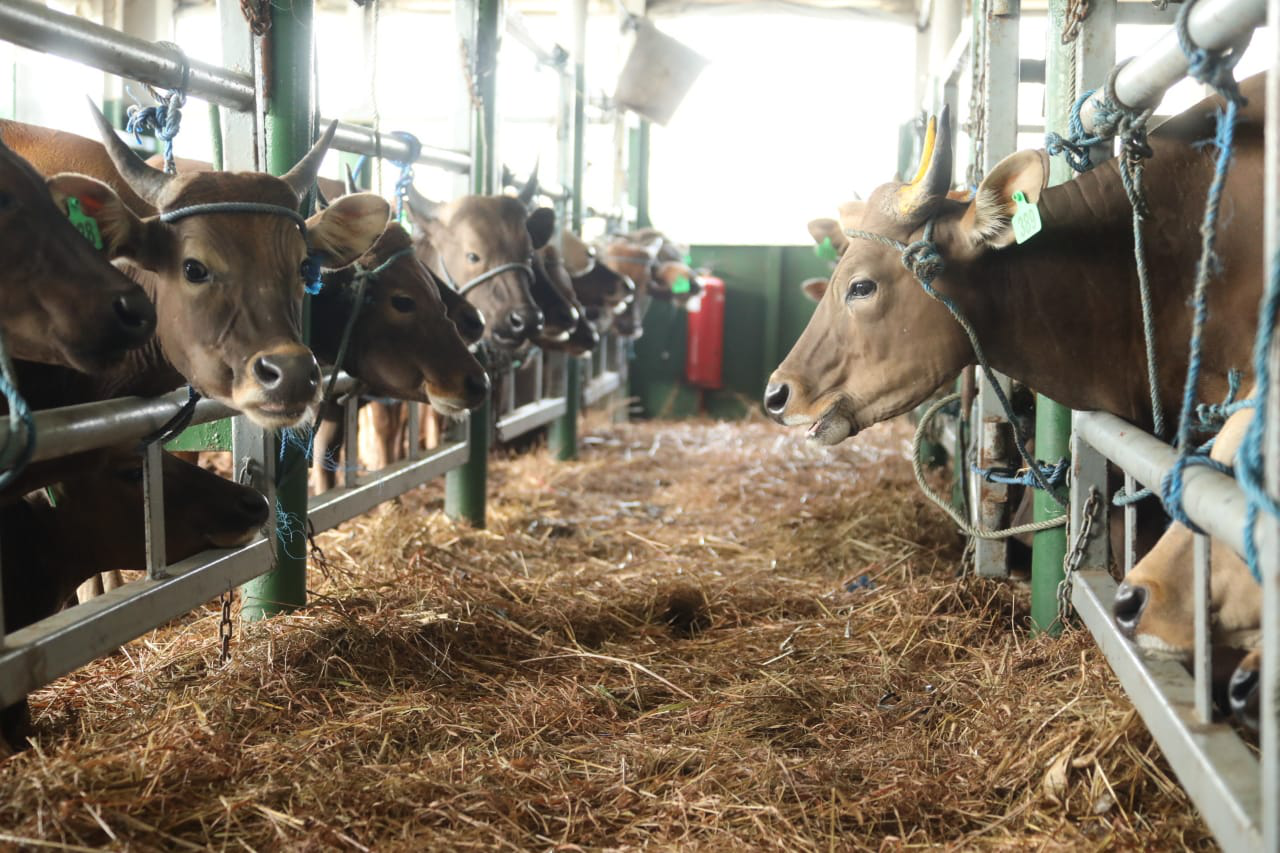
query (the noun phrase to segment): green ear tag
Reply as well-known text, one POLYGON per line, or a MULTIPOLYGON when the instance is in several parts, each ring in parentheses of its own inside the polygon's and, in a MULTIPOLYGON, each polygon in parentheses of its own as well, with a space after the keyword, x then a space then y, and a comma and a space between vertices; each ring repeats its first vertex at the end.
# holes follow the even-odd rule
POLYGON ((824 237, 822 243, 817 245, 814 250, 816 256, 820 259, 827 261, 839 261, 839 255, 834 248, 830 237, 824 237))
POLYGON ((1018 191, 1013 194, 1013 199, 1016 204, 1016 209, 1012 219, 1012 223, 1015 239, 1018 244, 1024 243, 1042 230, 1042 224, 1038 209, 1034 203, 1029 202, 1023 192, 1018 191))
POLYGON ((691 284, 689 278, 682 275, 673 282, 671 289, 672 294, 681 294, 688 293, 691 288, 691 284))
POLYGON ((67 197, 66 202, 69 222, 98 250, 102 250, 104 246, 97 221, 82 210, 80 200, 75 197, 67 197))

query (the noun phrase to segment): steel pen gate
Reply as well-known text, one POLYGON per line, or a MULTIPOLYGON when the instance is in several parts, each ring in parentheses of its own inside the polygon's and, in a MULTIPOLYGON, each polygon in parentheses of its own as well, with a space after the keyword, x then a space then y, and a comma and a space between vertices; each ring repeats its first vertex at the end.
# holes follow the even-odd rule
MULTIPOLYGON (((1196 535, 1195 572, 1196 619, 1193 674, 1174 662, 1148 661, 1114 625, 1110 610, 1117 584, 1110 574, 1107 536, 1089 538, 1080 569, 1072 575, 1071 601, 1181 782, 1224 849, 1280 851, 1280 525, 1262 511, 1256 529, 1263 579, 1261 752, 1257 755, 1229 724, 1212 718, 1208 536, 1196 535)), ((1072 3, 1050 0, 1047 63, 1019 60, 1019 0, 973 0, 972 29, 962 29, 959 18, 934 4, 928 84, 922 98, 927 109, 958 108, 959 85, 968 67, 973 95, 970 115, 971 159, 981 175, 1012 150, 1016 132, 1067 131, 1067 112, 1077 92, 1101 85, 1115 64, 1116 23, 1171 23, 1178 7, 1161 10, 1144 3, 1094 2, 1073 38, 1058 38, 1072 3), (1018 123, 1018 80, 1047 83, 1047 128, 1018 123)), ((1157 490, 1178 455, 1168 444, 1107 413, 1069 412, 1042 397, 1037 400, 1037 456, 1051 460, 1071 442, 1070 541, 1075 541, 1083 525, 1086 502, 1093 489, 1105 495, 1107 461, 1123 469, 1129 494, 1142 485, 1157 490)), ((1197 0, 1187 19, 1192 42, 1208 50, 1221 49, 1266 22, 1269 69, 1266 110, 1265 254, 1270 282, 1280 275, 1280 15, 1280 0, 1197 0)), ((1192 521, 1242 554, 1247 500, 1234 478, 1204 467, 1190 467, 1184 475, 1184 509, 1192 521)), ((1152 47, 1117 73, 1115 86, 1118 100, 1134 109, 1153 105, 1187 73, 1187 61, 1172 28, 1152 47)), ((1052 593, 1061 579, 1065 540, 1037 533, 1033 571, 1033 624, 1048 631, 1057 615, 1052 593)), ((1273 390, 1265 416, 1266 483, 1271 495, 1280 491, 1280 400, 1273 390)), ((1003 554, 986 546, 978 549, 977 572, 1004 575, 1003 554)), ((1134 562, 1135 507, 1125 508, 1126 547, 1120 563, 1127 574, 1134 562)), ((976 440, 984 441, 999 418, 980 395, 976 440)), ((1003 498, 982 483, 976 506, 997 507, 1003 498)), ((1273 377, 1280 375, 1280 347, 1273 344, 1269 357, 1273 377)), ((977 511, 975 519, 997 527, 1000 513, 987 518, 977 511)), ((988 466, 989 439, 978 457, 988 466)), ((1067 177, 1056 163, 1053 184, 1067 177)), ((1080 111, 1090 131, 1090 106, 1080 111)))
MULTIPOLYGON (((252 619, 305 603, 305 567, 309 532, 326 530, 443 474, 475 484, 474 472, 487 466, 488 406, 447 434, 440 446, 425 450, 411 437, 407 458, 370 473, 347 464, 333 490, 307 498, 305 451, 282 442, 220 403, 202 399, 195 405, 192 426, 229 418, 234 477, 261 490, 284 522, 270 525, 263 535, 241 548, 210 550, 173 565, 164 565, 163 487, 158 443, 145 450, 143 472, 147 554, 146 577, 12 633, 5 632, 0 588, 0 708, 18 702, 28 693, 141 635, 239 586, 243 587, 242 616, 252 619)), ((0 3, 0 39, 163 89, 186 83, 185 93, 220 107, 224 168, 283 172, 314 140, 311 50, 311 0, 295 0, 288 15, 279 16, 267 37, 253 35, 235 0, 218 0, 227 68, 189 60, 174 46, 154 43, 24 0, 0 3), (262 71, 263 61, 274 63, 274 92, 262 71)), ((188 401, 186 390, 154 398, 126 398, 37 412, 34 462, 138 440, 167 424, 188 401)), ((537 399, 504 409, 495 426, 504 440, 551 421, 554 433, 573 437, 573 446, 557 450, 562 459, 573 456, 581 390, 575 381, 581 359, 557 357, 550 361, 563 364, 564 390, 540 381, 537 399)), ((581 60, 588 10, 581 0, 573 5, 577 86, 562 86, 561 141, 575 176, 573 192, 558 191, 557 207, 562 215, 571 208, 576 232, 581 228, 583 78, 581 60)), ((471 152, 422 145, 414 162, 472 177, 473 192, 497 191, 494 153, 474 144, 471 152)), ((406 162, 414 151, 404 138, 340 122, 333 149, 406 162)), ((502 21, 497 0, 458 0, 458 19, 469 23, 468 43, 495 45, 502 21)), ((358 382, 340 373, 334 393, 345 396, 344 421, 347 448, 358 447, 358 382)), ((466 496, 477 516, 449 500, 451 514, 483 523, 483 473, 480 490, 466 496)), ((493 90, 472 111, 475 121, 493 126, 493 90)), ((420 404, 410 403, 410 435, 416 438, 420 404)), ((601 342, 600 353, 621 351, 612 335, 601 342)), ((10 438, 8 421, 0 422, 0 447, 10 438)), ((606 391, 619 392, 626 386, 617 382, 606 391)))

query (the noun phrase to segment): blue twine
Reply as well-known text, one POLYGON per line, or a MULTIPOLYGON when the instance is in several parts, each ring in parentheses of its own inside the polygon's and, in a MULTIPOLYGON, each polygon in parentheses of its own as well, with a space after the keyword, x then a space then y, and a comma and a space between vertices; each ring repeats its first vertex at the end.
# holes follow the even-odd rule
POLYGON ((6 488, 20 475, 32 458, 36 444, 36 427, 33 416, 25 399, 18 390, 11 361, 0 335, 0 393, 8 403, 9 430, 4 442, 0 447, 0 460, 6 459, 10 451, 10 444, 18 439, 18 432, 22 433, 23 443, 7 470, 0 472, 0 489, 6 488))
POLYGON ((279 453, 279 459, 283 464, 288 448, 295 448, 302 451, 305 459, 310 462, 312 458, 315 435, 315 429, 309 425, 296 428, 288 428, 280 430, 279 453))
MULTIPOLYGON (((986 482, 998 484, 1039 488, 1030 468, 1017 470, 997 467, 984 468, 972 463, 971 470, 980 476, 986 482)), ((1042 479, 1054 488, 1064 484, 1070 465, 1070 460, 1064 457, 1055 463, 1038 462, 1037 466, 1042 479)))
POLYGON ((297 513, 286 511, 278 498, 276 504, 276 535, 278 546, 283 553, 291 559, 302 560, 306 558, 306 546, 307 534, 302 522, 302 517, 297 513), (302 553, 294 554, 289 549, 289 544, 300 538, 303 543, 302 553))
POLYGON ((304 261, 301 269, 303 278, 304 290, 308 295, 319 295, 324 285, 322 278, 322 267, 318 254, 310 253, 304 261))
POLYGON ((1255 532, 1259 511, 1264 511, 1274 518, 1280 519, 1280 503, 1266 490, 1263 442, 1270 390, 1270 356, 1280 304, 1280 251, 1271 260, 1271 273, 1264 290, 1253 354, 1256 389, 1255 402, 1257 410, 1248 427, 1236 459, 1235 476, 1247 499, 1246 517, 1244 531, 1245 559, 1255 580, 1261 585, 1262 581, 1255 532))
POLYGON ((155 106, 143 107, 137 104, 128 107, 126 130, 134 134, 137 143, 141 145, 143 132, 150 131, 164 143, 164 171, 169 174, 176 174, 176 166, 174 156, 174 141, 180 130, 182 114, 181 107, 185 105, 185 96, 181 91, 175 90, 163 95, 156 94, 158 102, 155 106))
POLYGON ((1068 120, 1068 135, 1064 137, 1056 132, 1046 132, 1045 141, 1046 149, 1050 156, 1062 155, 1074 171, 1081 173, 1088 171, 1094 167, 1090 155, 1090 148, 1104 143, 1111 137, 1097 133, 1090 135, 1084 130, 1081 114, 1082 106, 1096 93, 1097 89, 1090 89, 1082 94, 1074 103, 1069 111, 1068 120))
POLYGON ((409 146, 410 150, 408 159, 404 161, 390 160, 392 164, 401 170, 395 186, 395 194, 397 202, 396 219, 402 221, 409 191, 413 184, 414 178, 414 171, 413 166, 420 155, 422 146, 420 141, 412 134, 404 131, 394 131, 388 135, 403 140, 409 146))

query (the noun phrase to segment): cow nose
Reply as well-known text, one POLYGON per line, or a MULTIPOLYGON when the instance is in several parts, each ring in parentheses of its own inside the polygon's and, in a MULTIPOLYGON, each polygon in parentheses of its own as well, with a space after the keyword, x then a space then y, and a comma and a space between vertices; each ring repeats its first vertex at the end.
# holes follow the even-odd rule
POLYGON ((1228 687, 1228 702, 1233 714, 1241 724, 1255 731, 1258 727, 1259 694, 1260 674, 1258 670, 1238 668, 1232 674, 1228 687))
POLYGON ((1148 592, 1145 587, 1122 584, 1117 590, 1113 604, 1113 617, 1117 625, 1126 636, 1132 639, 1136 631, 1148 599, 1148 592))
POLYGON ((507 320, 508 329, 516 335, 535 336, 543 324, 543 316, 541 310, 535 308, 517 309, 508 313, 507 320))
POLYGON ((454 321, 460 335, 466 343, 471 344, 478 342, 483 337, 486 325, 484 317, 480 310, 464 302, 464 307, 454 316, 454 321))
POLYGON ((135 294, 122 294, 113 301, 112 306, 116 317, 123 329, 132 336, 145 337, 150 335, 154 329, 156 320, 155 307, 143 292, 135 294))
POLYGON ((790 389, 788 384, 784 382, 775 382, 768 385, 765 392, 764 403, 767 412, 776 419, 780 419, 785 411, 790 395, 790 389))
POLYGON ((253 360, 252 369, 254 377, 263 389, 269 392, 274 398, 292 401, 312 399, 319 386, 320 372, 314 357, 309 350, 304 349, 299 352, 271 352, 262 354, 253 360))
POLYGON ((259 527, 266 523, 268 515, 268 505, 264 496, 255 492, 245 492, 236 501, 236 507, 243 519, 246 527, 259 527))
POLYGON ((490 380, 488 374, 484 372, 476 374, 469 374, 464 380, 464 386, 468 409, 473 409, 479 406, 487 399, 490 389, 490 380))

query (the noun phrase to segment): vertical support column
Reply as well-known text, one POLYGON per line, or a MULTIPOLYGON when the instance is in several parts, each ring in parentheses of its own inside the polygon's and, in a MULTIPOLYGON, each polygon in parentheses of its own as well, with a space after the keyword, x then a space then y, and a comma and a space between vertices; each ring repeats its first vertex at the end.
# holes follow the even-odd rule
MULTIPOLYGON (((271 61, 270 100, 266 106, 265 125, 268 172, 282 176, 307 152, 315 140, 313 74, 313 0, 293 0, 286 13, 273 9, 273 25, 267 37, 271 61)), ((243 586, 242 618, 252 621, 306 604, 308 462, 304 449, 295 444, 281 448, 276 475, 277 540, 275 569, 243 586)), ((303 314, 304 337, 309 331, 309 307, 304 299, 303 314)))
POLYGON ((166 558, 167 554, 163 489, 163 449, 157 441, 145 447, 143 462, 143 489, 146 572, 148 580, 157 580, 165 577, 166 558))
MULTIPOLYGON (((457 9, 460 25, 467 26, 473 37, 468 40, 473 60, 472 70, 479 96, 479 106, 472 109, 472 193, 482 195, 493 194, 499 185, 498 162, 496 155, 496 69, 502 11, 502 0, 459 0, 457 9), (470 23, 464 16, 470 14, 470 23)), ((470 450, 468 462, 446 474, 445 510, 450 517, 466 521, 481 529, 486 523, 487 462, 492 428, 493 394, 490 399, 470 414, 467 425, 470 450)))
POLYGON ((632 194, 636 210, 636 228, 652 227, 649 205, 650 199, 650 153, 651 123, 646 119, 641 118, 638 127, 632 133, 631 138, 633 146, 630 157, 632 178, 632 194))
MULTIPOLYGON (((1005 156, 1012 153, 1016 148, 1017 104, 1019 73, 1019 0, 974 0, 975 12, 985 48, 982 78, 983 124, 982 170, 985 175, 1005 156)), ((983 376, 978 374, 977 416, 978 464, 983 468, 1006 465, 1012 455, 1005 439, 1008 427, 999 402, 983 376)), ((987 528, 1001 527, 1008 518, 1008 487, 979 480, 976 481, 974 512, 978 523, 987 528)), ((975 543, 975 565, 978 575, 986 577, 1004 577, 1008 574, 1006 541, 977 539, 975 543)), ((1007 379, 999 377, 1007 394, 1009 385, 1007 379)))
MULTIPOLYGON (((1263 824, 1264 850, 1280 850, 1280 810, 1273 806, 1280 801, 1280 522, 1260 512, 1262 522, 1258 541, 1263 582, 1263 657, 1261 679, 1262 696, 1260 709, 1263 824)), ((1274 282, 1280 275, 1280 58, 1280 0, 1268 0, 1269 51, 1272 61, 1267 80, 1266 127, 1266 178, 1264 224, 1268 282, 1274 282)), ((1280 495, 1280 389, 1280 340, 1273 340, 1269 355, 1270 389, 1265 413, 1266 421, 1264 450, 1267 463, 1266 485, 1271 496, 1280 495)))
MULTIPOLYGON (((576 234, 581 235, 584 210, 585 149, 585 58, 588 9, 587 0, 566 0, 570 7, 570 23, 572 30, 573 89, 572 94, 572 138, 571 171, 572 175, 571 230, 576 234)), ((563 461, 576 459, 578 454, 578 420, 582 390, 582 358, 567 356, 565 360, 566 413, 550 425, 548 439, 550 448, 556 459, 563 461)))

